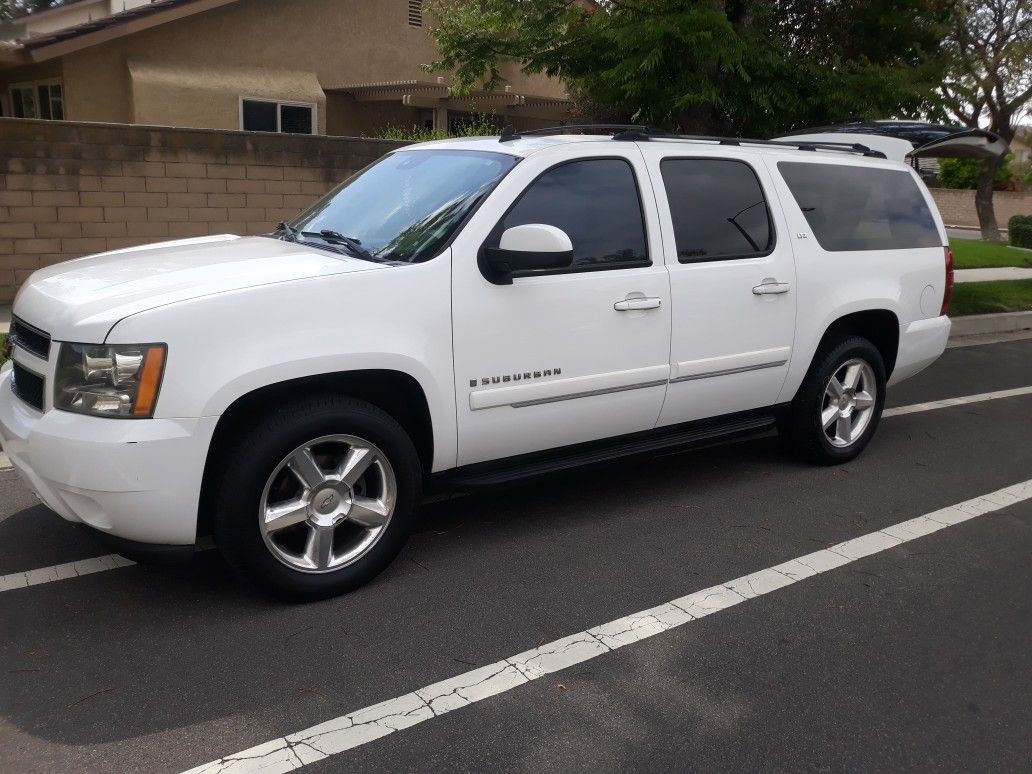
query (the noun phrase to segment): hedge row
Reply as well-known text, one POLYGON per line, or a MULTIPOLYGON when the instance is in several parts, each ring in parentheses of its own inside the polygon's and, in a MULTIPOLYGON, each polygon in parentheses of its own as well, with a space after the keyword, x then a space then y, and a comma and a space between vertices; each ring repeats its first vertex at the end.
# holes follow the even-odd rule
POLYGON ((1032 215, 1022 215, 1011 217, 1008 223, 1010 245, 1017 247, 1032 249, 1032 215))

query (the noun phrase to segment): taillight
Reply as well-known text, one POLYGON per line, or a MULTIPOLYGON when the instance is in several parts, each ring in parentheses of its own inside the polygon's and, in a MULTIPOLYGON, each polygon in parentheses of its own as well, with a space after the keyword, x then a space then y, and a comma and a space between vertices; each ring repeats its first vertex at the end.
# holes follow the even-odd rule
POLYGON ((948 314, 953 292, 954 284, 954 257, 951 249, 948 245, 944 250, 945 254, 945 285, 943 299, 940 311, 940 316, 944 316, 948 314))

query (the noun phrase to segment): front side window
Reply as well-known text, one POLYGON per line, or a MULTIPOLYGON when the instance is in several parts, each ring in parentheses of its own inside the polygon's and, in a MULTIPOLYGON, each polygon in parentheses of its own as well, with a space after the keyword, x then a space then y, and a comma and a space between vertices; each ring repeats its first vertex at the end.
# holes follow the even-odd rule
POLYGON ((529 224, 548 224, 563 230, 571 239, 574 254, 571 269, 578 270, 615 268, 649 265, 642 209, 634 173, 629 163, 621 159, 589 159, 564 163, 545 172, 529 186, 492 234, 489 244, 496 247, 504 230, 515 226, 529 224))
POLYGON ((310 104, 281 102, 252 99, 241 99, 241 128, 246 131, 285 133, 313 134, 315 129, 315 106, 310 104))
POLYGON ((792 162, 778 162, 778 169, 822 248, 828 251, 855 251, 941 247, 943 243, 931 212, 915 180, 908 171, 851 165, 792 162))
POLYGON ((508 154, 482 151, 446 150, 409 151, 401 150, 385 157, 351 178, 290 223, 306 239, 324 239, 330 245, 353 239, 376 260, 416 263, 434 258, 477 205, 517 163, 518 159, 508 154))
POLYGON ((774 232, 765 196, 753 168, 743 162, 724 159, 666 159, 661 162, 661 172, 672 218, 678 260, 683 263, 751 257, 768 254, 774 245, 774 232))

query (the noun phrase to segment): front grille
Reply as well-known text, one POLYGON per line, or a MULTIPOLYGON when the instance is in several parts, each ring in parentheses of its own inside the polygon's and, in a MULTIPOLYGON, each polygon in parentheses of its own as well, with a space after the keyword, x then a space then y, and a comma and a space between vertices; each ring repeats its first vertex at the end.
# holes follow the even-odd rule
POLYGON ((13 368, 11 386, 15 395, 42 413, 44 407, 45 382, 44 378, 32 372, 15 362, 13 368))
POLYGON ((51 341, 50 335, 26 323, 15 316, 10 325, 9 337, 14 346, 20 347, 26 351, 44 360, 48 360, 51 341))

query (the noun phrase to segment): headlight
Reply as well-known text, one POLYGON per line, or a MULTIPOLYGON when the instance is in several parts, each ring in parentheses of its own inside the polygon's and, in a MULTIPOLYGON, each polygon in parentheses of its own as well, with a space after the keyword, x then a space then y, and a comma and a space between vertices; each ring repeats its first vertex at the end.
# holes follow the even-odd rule
POLYGON ((153 414, 162 376, 166 350, 165 344, 131 345, 95 345, 63 343, 60 348, 55 384, 54 405, 58 409, 91 415, 130 418, 150 418, 153 414))

